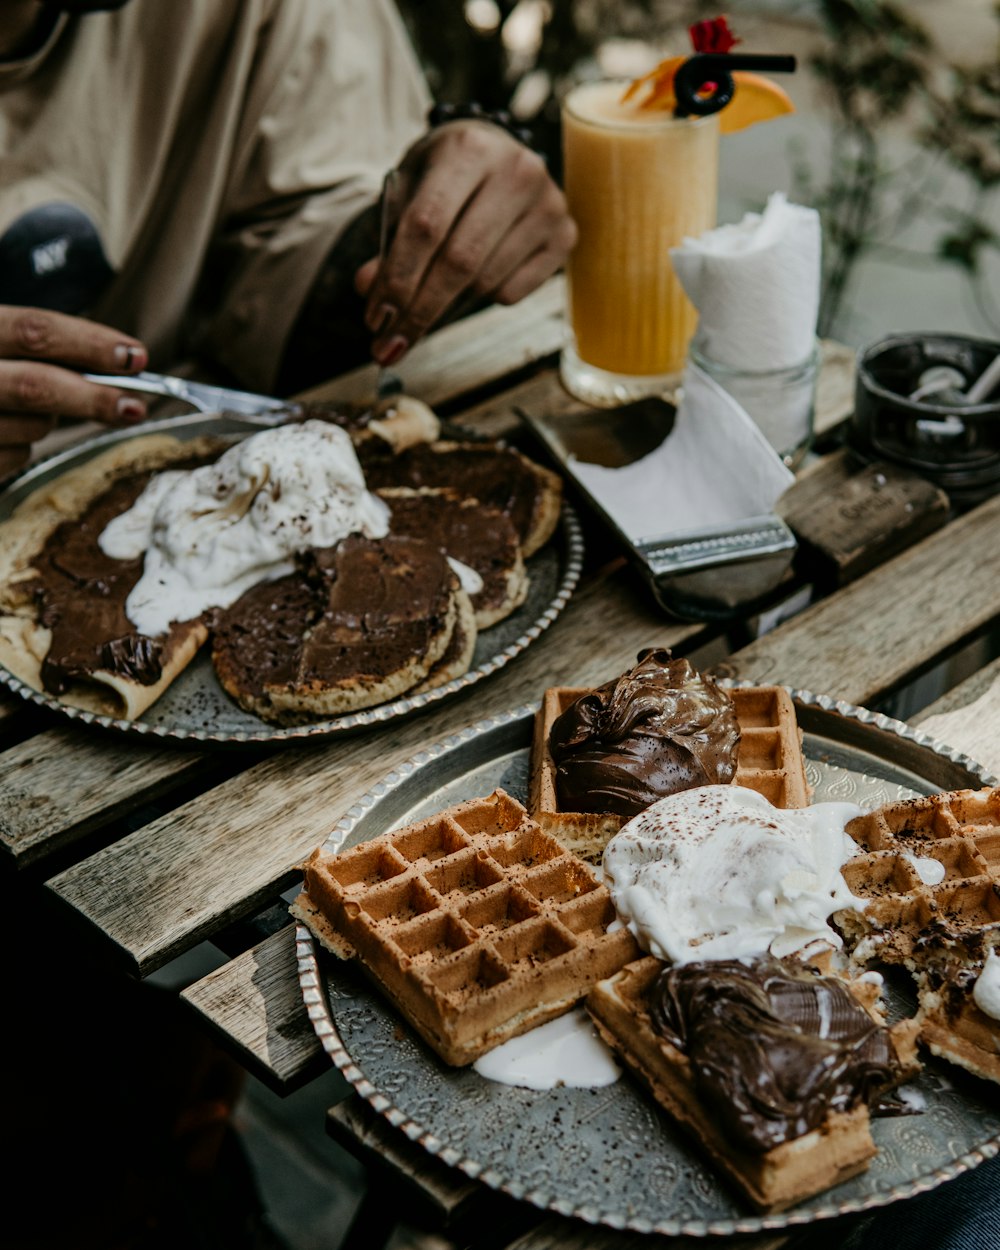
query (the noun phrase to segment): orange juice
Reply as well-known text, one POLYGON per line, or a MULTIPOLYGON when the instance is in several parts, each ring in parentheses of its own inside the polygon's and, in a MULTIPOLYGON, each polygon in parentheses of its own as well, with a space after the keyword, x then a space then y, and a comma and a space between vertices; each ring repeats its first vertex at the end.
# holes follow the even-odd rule
MULTIPOLYGON (((672 115, 619 103, 627 83, 605 81, 578 85, 564 100, 562 112, 565 192, 580 235, 567 266, 575 355, 585 366, 638 383, 605 398, 623 398, 642 390, 655 391, 658 382, 681 370, 697 316, 673 272, 669 251, 687 236, 696 236, 716 225, 718 169, 719 115, 676 119, 672 115)), ((564 358, 563 378, 573 392, 599 403, 603 397, 578 391, 564 358)))

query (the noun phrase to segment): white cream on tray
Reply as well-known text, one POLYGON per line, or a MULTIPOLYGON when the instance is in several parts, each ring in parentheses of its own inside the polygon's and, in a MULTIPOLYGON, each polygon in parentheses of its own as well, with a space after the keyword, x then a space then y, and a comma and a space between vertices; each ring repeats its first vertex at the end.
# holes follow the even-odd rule
POLYGON ((743 787, 714 785, 690 789, 662 799, 626 823, 604 849, 603 872, 620 920, 627 925, 643 948, 659 958, 679 964, 695 961, 745 958, 769 951, 776 956, 808 952, 821 944, 839 949, 842 940, 827 923, 832 913, 841 909, 863 910, 865 903, 850 893, 840 869, 860 849, 844 830, 848 821, 863 812, 855 803, 827 802, 800 809, 777 809, 757 792, 743 787))
POLYGON ((190 470, 168 470, 154 475, 131 509, 107 524, 98 541, 103 552, 115 559, 133 559, 145 553, 144 571, 125 604, 128 618, 140 632, 151 637, 164 633, 172 622, 193 619, 209 608, 230 606, 251 586, 292 572, 294 555, 309 548, 332 546, 353 532, 380 539, 389 531, 389 509, 368 490, 349 434, 331 423, 312 420, 259 432, 227 449, 214 463, 190 470))
POLYGON ((474 1069, 485 1078, 500 1083, 537 1090, 547 1090, 559 1087, 597 1088, 613 1084, 622 1074, 611 1050, 598 1036, 591 1020, 584 1008, 578 1007, 500 1045, 475 1060, 474 1069))

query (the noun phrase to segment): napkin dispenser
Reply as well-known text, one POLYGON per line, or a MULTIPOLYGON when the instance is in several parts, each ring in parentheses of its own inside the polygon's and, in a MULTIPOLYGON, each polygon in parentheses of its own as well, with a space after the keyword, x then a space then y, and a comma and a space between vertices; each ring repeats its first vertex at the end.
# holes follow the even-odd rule
MULTIPOLYGON (((664 398, 648 398, 612 409, 541 413, 518 409, 519 415, 593 511, 609 529, 664 611, 682 620, 728 620, 767 605, 787 573, 798 545, 786 522, 771 512, 689 528, 677 527, 660 532, 653 517, 643 525, 625 522, 611 495, 587 468, 596 465, 612 470, 647 463, 654 472, 651 456, 663 447, 673 428, 677 409, 664 398)), ((684 464, 677 464, 674 472, 684 473, 684 464)))

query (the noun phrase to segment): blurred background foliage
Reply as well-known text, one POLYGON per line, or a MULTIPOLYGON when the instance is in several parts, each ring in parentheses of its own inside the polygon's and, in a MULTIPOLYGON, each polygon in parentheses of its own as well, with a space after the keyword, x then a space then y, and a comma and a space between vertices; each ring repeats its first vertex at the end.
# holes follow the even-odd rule
POLYGON ((809 76, 815 116, 826 132, 823 142, 791 143, 789 192, 820 209, 824 233, 824 282, 820 332, 850 339, 848 299, 860 260, 873 256, 904 266, 943 264, 960 273, 970 296, 972 330, 994 337, 1000 335, 1000 302, 995 278, 1000 249, 1000 3, 953 0, 936 5, 954 16, 965 4, 991 17, 991 38, 976 41, 974 53, 957 64, 944 42, 919 16, 920 5, 867 0, 734 0, 728 5, 701 0, 398 0, 437 100, 459 102, 475 100, 490 109, 507 109, 530 130, 557 178, 560 174, 558 99, 573 81, 603 75, 638 76, 663 56, 687 51, 689 23, 725 12, 738 35, 741 21, 752 23, 756 41, 747 50, 772 51, 760 41, 793 25, 808 36, 799 69, 809 76), (918 249, 902 241, 915 221, 922 226, 918 249))

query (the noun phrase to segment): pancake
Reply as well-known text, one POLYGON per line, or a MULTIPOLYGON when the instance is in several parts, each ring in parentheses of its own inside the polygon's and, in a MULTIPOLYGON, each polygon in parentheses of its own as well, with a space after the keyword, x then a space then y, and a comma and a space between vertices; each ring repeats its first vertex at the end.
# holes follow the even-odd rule
POLYGON ((511 447, 495 442, 465 442, 439 441, 432 444, 420 443, 394 455, 383 443, 368 442, 357 449, 369 489, 375 491, 396 487, 451 489, 463 497, 471 497, 506 514, 517 532, 524 558, 531 557, 552 535, 559 519, 562 497, 562 485, 559 476, 511 447))
POLYGON ((376 492, 391 510, 390 532, 424 538, 438 543, 447 554, 477 574, 482 584, 479 589, 468 589, 475 613, 475 624, 478 629, 486 629, 502 620, 523 603, 527 595, 528 580, 517 534, 511 521, 501 510, 446 490, 395 488, 376 492))
POLYGON ((400 535, 374 540, 352 534, 334 547, 306 552, 296 573, 252 587, 232 606, 214 614, 212 659, 220 684, 241 707, 271 723, 287 725, 348 713, 396 698, 428 678, 434 666, 444 657, 461 613, 470 611, 466 595, 442 551, 432 543, 400 535))
POLYGON ((167 435, 145 435, 118 445, 48 482, 26 498, 0 526, 0 663, 32 689, 52 694, 69 706, 111 717, 135 718, 148 708, 188 665, 208 636, 202 620, 173 623, 166 634, 153 638, 138 633, 125 614, 125 599, 142 572, 142 560, 120 561, 104 556, 96 542, 107 521, 132 505, 153 473, 163 469, 191 467, 213 458, 228 444, 222 439, 202 438, 185 442, 167 435))

